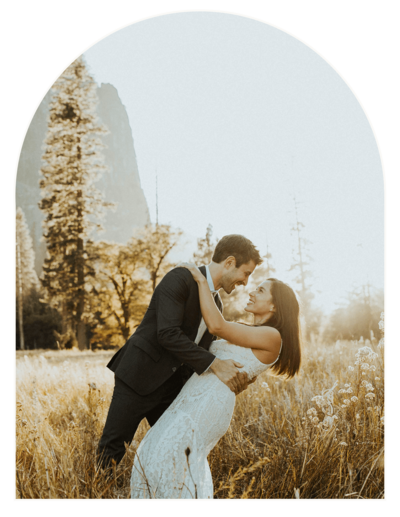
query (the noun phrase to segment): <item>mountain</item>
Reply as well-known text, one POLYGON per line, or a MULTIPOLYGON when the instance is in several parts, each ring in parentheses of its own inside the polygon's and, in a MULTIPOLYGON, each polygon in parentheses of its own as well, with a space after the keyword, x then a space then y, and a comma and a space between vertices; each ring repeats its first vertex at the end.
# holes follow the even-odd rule
MULTIPOLYGON (((108 210, 102 223, 105 231, 93 237, 97 240, 106 240, 124 244, 132 235, 134 228, 142 227, 150 222, 148 206, 141 186, 131 128, 126 110, 119 97, 116 88, 110 84, 102 84, 97 90, 99 101, 97 108, 98 115, 110 132, 101 138, 106 146, 103 152, 108 170, 102 176, 96 184, 97 188, 105 194, 105 200, 116 204, 116 211, 108 210)), ((47 120, 52 92, 50 89, 36 111, 25 137, 19 160, 16 187, 16 206, 23 209, 34 244, 35 256, 35 270, 40 274, 46 250, 45 242, 42 241, 42 222, 44 218, 38 206, 41 197, 39 185, 42 149, 47 130, 47 120)))

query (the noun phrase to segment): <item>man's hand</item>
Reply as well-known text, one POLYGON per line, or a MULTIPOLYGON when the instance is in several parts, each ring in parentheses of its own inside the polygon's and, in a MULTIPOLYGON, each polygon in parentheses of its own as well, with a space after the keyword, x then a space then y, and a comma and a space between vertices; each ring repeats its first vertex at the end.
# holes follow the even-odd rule
POLYGON ((247 373, 248 372, 240 372, 238 381, 239 383, 239 387, 235 392, 236 395, 240 394, 243 391, 247 389, 249 385, 255 382, 257 378, 257 376, 249 380, 247 373))
MULTIPOLYGON (((238 369, 243 367, 243 365, 231 359, 227 360, 223 360, 216 358, 210 367, 210 370, 225 384, 235 393, 243 390, 240 389, 242 384, 239 379, 241 374, 238 369)), ((247 378, 247 374, 245 374, 247 378)))

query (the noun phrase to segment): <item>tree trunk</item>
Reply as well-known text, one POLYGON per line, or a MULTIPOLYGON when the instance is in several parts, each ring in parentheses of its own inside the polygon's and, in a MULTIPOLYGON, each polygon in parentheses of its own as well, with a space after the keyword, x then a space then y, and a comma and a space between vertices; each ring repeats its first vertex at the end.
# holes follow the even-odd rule
POLYGON ((21 265, 20 248, 19 243, 17 238, 17 267, 18 273, 17 271, 18 279, 18 300, 19 320, 20 342, 20 349, 25 350, 24 336, 23 323, 23 303, 22 280, 22 274, 21 265))
POLYGON ((77 316, 77 334, 78 346, 80 350, 87 349, 86 332, 86 326, 83 320, 84 304, 85 300, 84 281, 83 244, 83 239, 78 238, 77 248, 78 252, 78 262, 77 266, 78 274, 78 293, 77 316))

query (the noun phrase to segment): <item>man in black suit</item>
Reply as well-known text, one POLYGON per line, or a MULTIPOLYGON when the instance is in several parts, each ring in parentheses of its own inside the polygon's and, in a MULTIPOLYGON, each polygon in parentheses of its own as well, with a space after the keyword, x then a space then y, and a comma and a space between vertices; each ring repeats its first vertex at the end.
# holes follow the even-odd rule
MULTIPOLYGON (((195 372, 200 375, 209 369, 236 394, 248 387, 247 375, 238 371, 242 365, 232 360, 220 360, 208 351, 215 336, 210 335, 202 318, 197 284, 188 269, 176 268, 166 274, 155 290, 145 316, 135 332, 112 358, 107 366, 115 373, 115 387, 105 426, 99 443, 98 454, 100 466, 109 467, 113 459, 118 465, 125 452, 125 443, 130 444, 143 417, 152 427, 179 393, 187 379, 195 372)), ((222 312, 222 303, 218 294, 221 287, 229 294, 239 285, 246 285, 250 275, 262 261, 258 251, 248 239, 240 235, 229 235, 222 238, 216 246, 211 264, 199 268, 206 277, 218 307, 222 312)))

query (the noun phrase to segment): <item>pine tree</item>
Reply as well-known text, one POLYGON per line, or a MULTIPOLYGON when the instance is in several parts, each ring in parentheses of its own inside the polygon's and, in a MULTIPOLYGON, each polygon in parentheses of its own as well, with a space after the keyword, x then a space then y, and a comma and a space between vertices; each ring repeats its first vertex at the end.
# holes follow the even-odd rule
POLYGON ((90 231, 101 228, 99 221, 106 205, 99 190, 95 187, 94 182, 105 169, 102 155, 100 151, 103 145, 99 136, 108 132, 96 117, 97 98, 96 85, 86 68, 84 60, 81 56, 68 67, 52 87, 53 95, 50 103, 48 129, 43 157, 42 178, 40 182, 42 197, 39 207, 45 213, 44 234, 47 245, 47 255, 44 262, 42 282, 49 302, 61 311, 63 318, 63 332, 71 333, 77 339, 79 348, 86 348, 84 313, 85 305, 85 285, 87 277, 92 272, 85 246, 90 231))
POLYGON ((23 313, 24 301, 33 289, 38 289, 39 285, 38 277, 34 268, 35 255, 33 248, 33 243, 23 210, 18 208, 16 214, 16 289, 18 305, 18 318, 20 337, 20 347, 23 351, 25 347, 23 324, 23 313))
POLYGON ((295 221, 295 225, 292 229, 296 237, 297 252, 296 250, 294 261, 289 270, 290 271, 297 271, 297 275, 294 280, 301 288, 296 292, 299 295, 302 315, 304 317, 306 325, 306 335, 309 339, 312 333, 318 332, 322 316, 322 312, 318 309, 312 307, 312 302, 314 295, 311 290, 308 279, 313 275, 308 267, 310 263, 311 258, 308 254, 306 249, 309 241, 303 237, 302 232, 305 225, 299 220, 298 213, 298 202, 294 197, 295 221))

